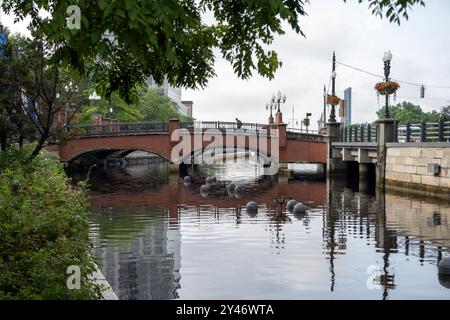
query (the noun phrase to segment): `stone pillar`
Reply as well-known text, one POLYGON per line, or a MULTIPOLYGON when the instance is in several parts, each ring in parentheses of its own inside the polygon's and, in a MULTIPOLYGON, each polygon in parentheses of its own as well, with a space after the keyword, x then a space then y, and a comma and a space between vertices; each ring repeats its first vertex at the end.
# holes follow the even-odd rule
POLYGON ((170 119, 169 122, 169 135, 173 133, 172 132, 179 128, 180 128, 180 120, 178 119, 170 119))
POLYGON ((385 183, 386 159, 387 150, 386 145, 388 143, 394 142, 394 128, 395 120, 391 119, 381 119, 376 122, 377 128, 377 153, 376 176, 376 182, 377 188, 381 188, 384 189, 385 183))
POLYGON ((283 123, 282 114, 281 112, 277 112, 275 115, 275 124, 281 124, 283 123))
POLYGON ((344 163, 343 163, 342 159, 338 158, 334 155, 334 151, 332 145, 333 142, 337 142, 337 138, 338 138, 337 134, 341 124, 336 122, 328 122, 327 125, 327 174, 333 174, 337 172, 345 169, 344 163))
POLYGON ((287 144, 287 125, 282 123, 280 123, 275 125, 275 129, 278 129, 279 137, 279 145, 280 149, 286 148, 287 144))
POLYGON ((270 116, 268 119, 268 124, 270 125, 274 124, 274 120, 273 116, 270 116))

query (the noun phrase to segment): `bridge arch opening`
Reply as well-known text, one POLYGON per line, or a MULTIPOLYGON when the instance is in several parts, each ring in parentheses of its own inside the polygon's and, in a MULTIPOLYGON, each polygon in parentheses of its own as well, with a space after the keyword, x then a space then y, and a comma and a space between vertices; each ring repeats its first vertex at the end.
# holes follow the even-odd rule
POLYGON ((156 159, 161 162, 170 162, 170 160, 158 153, 152 150, 140 149, 116 148, 111 149, 107 148, 98 148, 95 149, 84 151, 71 157, 67 162, 69 166, 80 166, 97 164, 108 165, 108 162, 112 163, 116 162, 117 164, 136 163, 145 163, 144 159, 156 159))
POLYGON ((180 164, 212 164, 207 162, 217 160, 217 163, 220 163, 220 161, 237 159, 247 159, 248 161, 264 165, 270 164, 273 160, 271 154, 252 148, 237 147, 233 148, 211 148, 203 147, 205 148, 197 149, 192 151, 188 154, 183 156, 180 160, 180 164))

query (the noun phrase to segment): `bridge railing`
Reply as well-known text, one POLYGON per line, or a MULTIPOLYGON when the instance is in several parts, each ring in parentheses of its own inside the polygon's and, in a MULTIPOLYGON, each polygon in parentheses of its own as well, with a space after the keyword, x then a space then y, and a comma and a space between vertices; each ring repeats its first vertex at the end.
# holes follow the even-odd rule
POLYGON ((319 134, 318 130, 303 129, 295 128, 289 128, 288 126, 287 131, 288 132, 302 134, 319 134))
POLYGON ((446 122, 441 120, 441 121, 430 123, 423 122, 421 123, 409 123, 398 125, 396 127, 396 141, 401 143, 402 142, 408 143, 421 142, 450 142, 450 122, 446 122))
MULTIPOLYGON (((236 122, 209 121, 196 121, 194 122, 183 122, 180 124, 182 129, 183 128, 200 129, 204 130, 211 129, 216 129, 221 131, 230 132, 234 132, 239 130, 236 122)), ((262 130, 268 130, 268 125, 261 124, 255 123, 242 123, 240 130, 244 132, 252 132, 256 133, 262 130)))
POLYGON ((67 126, 67 130, 74 132, 81 136, 104 136, 121 134, 125 135, 130 134, 161 133, 167 133, 169 130, 169 126, 168 122, 135 122, 121 123, 120 122, 116 123, 95 125, 71 125, 67 126))
POLYGON ((377 130, 375 124, 365 123, 367 124, 358 124, 343 126, 340 129, 338 133, 338 141, 343 142, 365 142, 369 143, 377 141, 377 130))
MULTIPOLYGON (((450 121, 446 122, 442 120, 437 122, 430 122, 398 124, 394 124, 394 141, 401 143, 439 142, 450 142, 450 121)), ((339 137, 338 141, 343 142, 376 142, 377 137, 376 126, 375 124, 356 124, 354 125, 342 126, 339 131, 338 137, 339 137)))

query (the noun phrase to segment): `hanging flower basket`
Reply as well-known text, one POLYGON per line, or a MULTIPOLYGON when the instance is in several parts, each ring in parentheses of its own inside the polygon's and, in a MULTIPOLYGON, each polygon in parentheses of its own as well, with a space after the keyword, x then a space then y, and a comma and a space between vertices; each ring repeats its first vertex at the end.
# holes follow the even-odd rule
POLYGON ((339 105, 341 99, 340 98, 336 96, 328 95, 327 98, 327 104, 337 106, 335 105, 339 105))
POLYGON ((400 87, 401 86, 397 83, 392 81, 388 81, 386 82, 382 82, 378 83, 375 85, 375 89, 378 93, 380 95, 384 95, 382 96, 393 94, 395 94, 400 87))

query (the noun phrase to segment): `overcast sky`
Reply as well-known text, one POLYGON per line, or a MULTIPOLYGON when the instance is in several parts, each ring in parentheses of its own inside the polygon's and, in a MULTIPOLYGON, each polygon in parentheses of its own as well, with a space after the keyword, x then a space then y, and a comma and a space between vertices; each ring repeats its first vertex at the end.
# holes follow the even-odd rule
MULTIPOLYGON (((392 63, 392 77, 399 80, 404 80, 425 85, 450 86, 450 0, 427 0, 425 8, 416 6, 411 13, 409 21, 403 21, 401 26, 371 16, 366 3, 358 4, 356 0, 349 0, 347 4, 334 0, 312 0, 307 9, 309 16, 301 19, 300 23, 307 37, 305 38, 289 30, 284 36, 277 38, 273 46, 283 63, 272 82, 257 75, 246 81, 239 80, 234 74, 230 65, 218 56, 216 63, 217 77, 210 80, 206 89, 197 91, 183 90, 183 100, 194 100, 194 117, 200 120, 210 120, 233 121, 237 116, 244 122, 267 122, 268 112, 263 108, 273 94, 280 90, 287 95, 286 105, 282 108, 285 122, 292 118, 292 106, 295 106, 295 119, 302 119, 307 111, 313 114, 313 126, 317 126, 316 121, 319 117, 323 106, 323 86, 329 83, 332 51, 336 50, 337 60, 378 74, 383 74, 382 56, 386 50, 391 50, 394 57, 392 63)), ((379 79, 338 65, 337 74, 337 94, 343 97, 343 90, 348 87, 353 87, 353 122, 366 122, 375 120, 375 112, 379 106, 373 86, 379 79)), ((403 85, 398 93, 397 102, 408 100, 420 105, 428 111, 450 104, 450 89, 427 88, 426 99, 420 99, 420 91, 418 87, 403 85)), ((14 32, 24 32, 25 28, 24 24, 14 25, 11 18, 1 14, 2 22, 14 32)))

